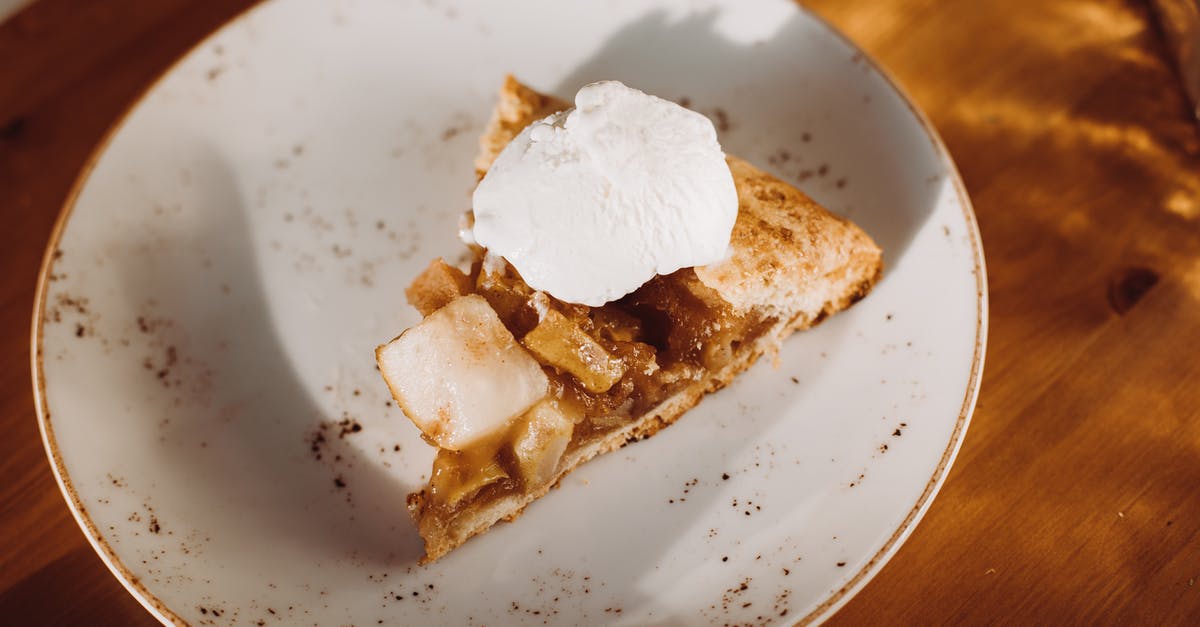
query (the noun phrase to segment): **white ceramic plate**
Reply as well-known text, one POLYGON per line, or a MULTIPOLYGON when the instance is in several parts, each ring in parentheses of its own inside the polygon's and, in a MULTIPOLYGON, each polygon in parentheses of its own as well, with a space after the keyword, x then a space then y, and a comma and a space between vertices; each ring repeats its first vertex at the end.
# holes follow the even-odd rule
POLYGON ((448 624, 551 623, 671 624, 815 621, 829 615, 879 570, 927 509, 961 442, 975 398, 984 348, 986 303, 982 256, 975 223, 953 165, 932 130, 889 81, 831 28, 786 0, 526 2, 518 13, 506 3, 274 0, 237 19, 189 54, 136 105, 86 172, 49 245, 34 328, 39 414, 52 464, 78 521, 114 573, 160 620, 193 623, 448 624), (402 505, 405 494, 422 484, 433 454, 389 399, 373 363, 373 348, 417 319, 401 288, 434 255, 457 256, 455 219, 468 206, 474 148, 503 75, 511 70, 535 86, 569 97, 584 82, 613 77, 663 97, 681 99, 717 120, 725 148, 797 184, 826 205, 858 221, 886 250, 886 277, 864 302, 788 342, 774 369, 767 359, 666 432, 585 465, 514 524, 501 525, 428 568, 415 566, 421 547, 402 505))

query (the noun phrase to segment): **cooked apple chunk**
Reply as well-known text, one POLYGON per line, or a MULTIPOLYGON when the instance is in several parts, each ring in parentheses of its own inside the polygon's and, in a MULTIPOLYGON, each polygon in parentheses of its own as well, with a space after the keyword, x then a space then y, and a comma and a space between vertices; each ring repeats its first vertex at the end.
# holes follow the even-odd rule
POLYGON ((480 446, 462 452, 443 449, 439 450, 434 462, 430 481, 431 495, 437 501, 453 507, 463 500, 474 495, 485 486, 508 478, 508 474, 495 459, 496 446, 480 446))
POLYGON ((625 367, 621 360, 616 359, 589 335, 559 312, 551 309, 546 311, 535 328, 525 335, 521 342, 543 362, 572 375, 591 393, 605 393, 624 375, 625 367))
POLYGON ((573 433, 574 421, 560 402, 547 399, 536 404, 514 425, 511 437, 516 469, 527 487, 541 486, 553 476, 573 433))
POLYGON ((464 272, 446 263, 441 257, 434 259, 425 270, 420 273, 405 291, 408 302, 418 310, 423 317, 443 307, 455 299, 471 292, 471 280, 464 272))
POLYGON ((548 380, 540 365, 514 338, 485 299, 476 294, 457 298, 376 351, 378 365, 397 403, 428 440, 445 449, 461 450, 497 434, 508 426, 512 418, 521 414, 548 393, 548 380))

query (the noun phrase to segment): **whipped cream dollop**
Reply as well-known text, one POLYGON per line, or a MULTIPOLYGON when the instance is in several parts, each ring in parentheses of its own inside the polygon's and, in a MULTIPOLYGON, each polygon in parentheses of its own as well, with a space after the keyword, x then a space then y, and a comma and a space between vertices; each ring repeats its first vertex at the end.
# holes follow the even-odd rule
POLYGON ((658 274, 668 274, 682 268, 718 262, 726 255, 738 209, 737 193, 712 123, 703 115, 611 80, 587 85, 576 94, 574 108, 550 116, 527 127, 501 152, 473 194, 474 240, 512 264, 530 286, 566 302, 598 306, 627 295, 658 274))

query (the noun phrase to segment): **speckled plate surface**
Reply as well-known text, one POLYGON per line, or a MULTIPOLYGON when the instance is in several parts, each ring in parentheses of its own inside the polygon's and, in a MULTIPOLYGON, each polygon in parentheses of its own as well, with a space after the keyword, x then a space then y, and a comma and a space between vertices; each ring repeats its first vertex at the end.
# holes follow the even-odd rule
POLYGON ((819 621, 843 603, 883 565, 927 509, 966 431, 982 366, 986 313, 982 253, 974 220, 953 165, 931 129, 871 62, 822 22, 784 0, 533 2, 518 16, 505 3, 273 0, 234 21, 188 55, 123 120, 83 177, 49 245, 33 334, 40 421, 54 469, 80 525, 117 576, 160 620, 201 624, 789 623, 819 621), (404 495, 422 483, 433 453, 389 400, 371 350, 417 319, 401 289, 433 255, 456 256, 455 220, 468 205, 475 145, 505 71, 539 87, 569 97, 583 82, 612 77, 712 115, 727 150, 778 174, 864 227, 886 249, 886 277, 865 301, 787 343, 776 368, 763 362, 659 436, 588 463, 513 524, 501 525, 430 567, 417 567, 420 543, 403 507, 404 495))

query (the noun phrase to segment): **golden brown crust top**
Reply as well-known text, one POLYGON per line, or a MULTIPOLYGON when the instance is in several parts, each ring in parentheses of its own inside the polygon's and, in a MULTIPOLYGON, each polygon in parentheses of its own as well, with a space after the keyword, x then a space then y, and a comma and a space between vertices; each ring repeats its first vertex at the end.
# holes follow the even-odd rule
POLYGON ((875 276, 882 266, 881 252, 869 236, 851 222, 830 213, 798 189, 736 157, 727 156, 739 197, 739 212, 731 237, 731 256, 723 262, 695 268, 698 277, 736 307, 743 309, 758 308, 783 314, 799 310, 808 310, 830 299, 826 287, 835 273, 875 276))
POLYGON ((480 150, 475 161, 477 175, 480 179, 506 145, 527 126, 533 122, 570 107, 571 103, 549 95, 542 94, 520 83, 512 74, 505 76, 504 83, 499 93, 499 99, 488 125, 480 139, 480 150))

